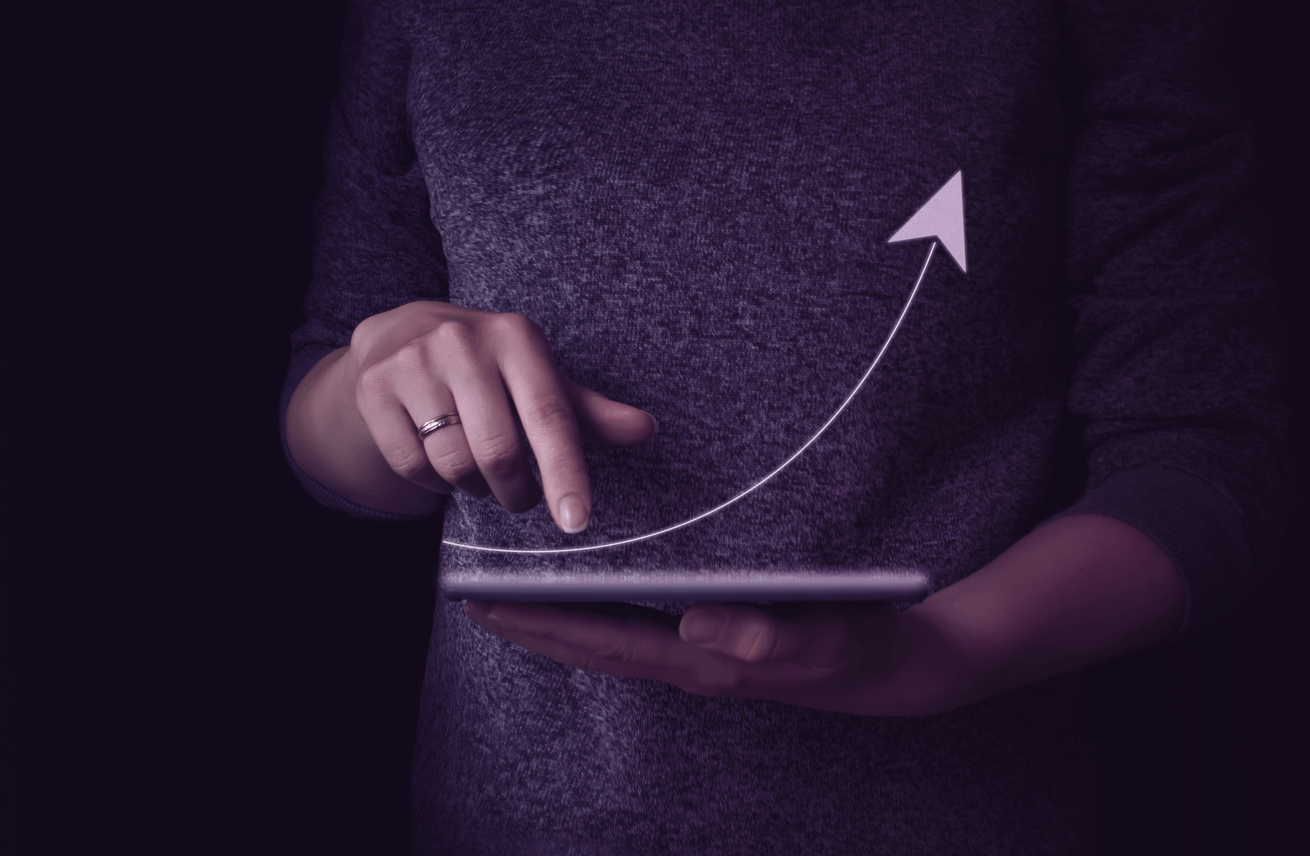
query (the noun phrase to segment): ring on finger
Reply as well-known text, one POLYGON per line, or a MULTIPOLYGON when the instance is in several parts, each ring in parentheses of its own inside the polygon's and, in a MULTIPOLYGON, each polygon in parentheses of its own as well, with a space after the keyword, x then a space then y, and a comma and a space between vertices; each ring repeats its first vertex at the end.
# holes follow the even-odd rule
POLYGON ((439 416, 424 423, 419 429, 419 438, 423 439, 442 428, 454 425, 458 425, 461 421, 458 415, 453 413, 439 416))

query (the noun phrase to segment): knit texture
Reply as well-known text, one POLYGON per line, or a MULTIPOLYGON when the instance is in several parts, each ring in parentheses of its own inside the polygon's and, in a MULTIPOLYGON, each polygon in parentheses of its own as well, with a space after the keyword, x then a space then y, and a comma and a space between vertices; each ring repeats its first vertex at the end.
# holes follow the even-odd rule
MULTIPOLYGON (((771 471, 817 431, 859 380, 906 304, 932 242, 886 242, 957 170, 962 174, 969 273, 939 247, 899 332, 866 386, 824 436, 763 489, 695 525, 626 547, 555 555, 494 554, 443 546, 442 568, 535 574, 645 568, 685 569, 919 567, 941 588, 984 566, 1034 527, 1067 512, 1106 513, 1136 526, 1165 548, 1185 580, 1187 614, 1175 637, 1222 615, 1255 586, 1277 547, 1291 493, 1286 410, 1280 400, 1285 333, 1274 313, 1249 185, 1250 137, 1210 58, 1219 13, 1199 3, 1049 3, 513 2, 388 2, 357 5, 347 30, 341 91, 332 113, 307 324, 297 331, 283 406, 304 374, 366 317, 420 299, 532 317, 572 380, 657 415, 660 432, 640 448, 586 447, 595 498, 592 522, 582 535, 561 534, 543 506, 516 516, 489 500, 455 496, 443 508, 447 540, 502 548, 545 549, 607 543, 656 531, 720 504, 771 471), (1061 486, 1061 437, 1076 437, 1086 469, 1072 497, 1061 486)), ((574 671, 484 633, 446 602, 437 605, 415 765, 416 845, 420 853, 1089 853, 1094 814, 1090 754, 1077 720, 1078 678, 1055 680, 935 717, 853 718, 770 703, 697 698, 665 685, 574 671)), ((404 521, 337 498, 290 463, 319 501, 358 516, 404 521)))

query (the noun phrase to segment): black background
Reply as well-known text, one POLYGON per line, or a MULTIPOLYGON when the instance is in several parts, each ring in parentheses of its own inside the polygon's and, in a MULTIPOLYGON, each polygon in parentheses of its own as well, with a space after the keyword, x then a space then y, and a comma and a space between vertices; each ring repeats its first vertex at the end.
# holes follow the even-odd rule
MULTIPOLYGON (((440 534, 429 527, 364 524, 324 510, 300 490, 283 462, 276 433, 278 395, 309 269, 310 208, 321 181, 320 155, 346 4, 326 1, 61 11, 14 24, 7 87, 10 105, 5 297, 7 424, 4 637, 3 852, 268 853, 404 853, 408 760, 433 595, 430 574, 440 534)), ((1305 698, 1306 509, 1297 510, 1273 584, 1231 619, 1170 648, 1157 648, 1092 669, 1096 693, 1088 711, 1099 737, 1103 802, 1100 853, 1273 854, 1304 836, 1305 698)), ((1242 87, 1262 154, 1261 192, 1269 209, 1280 301, 1294 335, 1289 393, 1299 462, 1306 468, 1307 362, 1304 254, 1309 193, 1303 165, 1301 45, 1284 2, 1243 2, 1224 52, 1242 87)))

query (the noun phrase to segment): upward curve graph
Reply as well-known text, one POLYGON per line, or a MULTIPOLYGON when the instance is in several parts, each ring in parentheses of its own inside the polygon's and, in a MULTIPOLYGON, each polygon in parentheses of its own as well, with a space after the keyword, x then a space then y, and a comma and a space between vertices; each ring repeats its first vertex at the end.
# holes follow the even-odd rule
POLYGON ((898 317, 870 365, 848 395, 817 431, 799 448, 770 472, 728 500, 683 521, 645 534, 598 544, 564 548, 521 549, 470 544, 444 539, 443 544, 451 547, 484 552, 516 554, 560 554, 586 552, 624 546, 659 537, 694 524, 716 514, 742 500, 776 477, 796 460, 822 436, 856 397, 879 364, 899 330, 923 282, 939 243, 943 246, 962 271, 967 274, 962 184, 962 172, 957 171, 907 222, 888 239, 888 244, 931 237, 932 241, 915 283, 898 317))

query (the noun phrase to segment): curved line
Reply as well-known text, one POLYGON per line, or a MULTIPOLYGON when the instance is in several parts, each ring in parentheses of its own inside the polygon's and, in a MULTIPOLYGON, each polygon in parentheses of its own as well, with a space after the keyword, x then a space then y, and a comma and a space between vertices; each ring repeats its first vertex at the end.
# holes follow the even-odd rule
POLYGON ((748 488, 732 498, 713 508, 687 520, 647 534, 612 542, 581 547, 546 549, 521 549, 488 547, 443 540, 446 545, 467 549, 488 552, 523 554, 556 554, 582 552, 626 545, 662 535, 695 523, 724 509, 750 494, 770 480, 796 459, 824 433, 855 397, 875 369, 899 329, 924 278, 937 244, 934 239, 914 287, 905 305, 882 347, 868 369, 839 407, 808 441, 774 470, 748 488))

